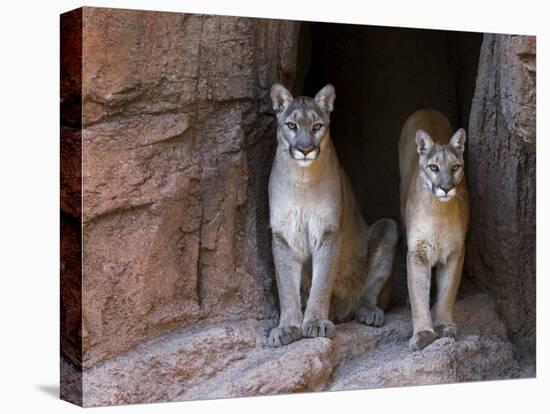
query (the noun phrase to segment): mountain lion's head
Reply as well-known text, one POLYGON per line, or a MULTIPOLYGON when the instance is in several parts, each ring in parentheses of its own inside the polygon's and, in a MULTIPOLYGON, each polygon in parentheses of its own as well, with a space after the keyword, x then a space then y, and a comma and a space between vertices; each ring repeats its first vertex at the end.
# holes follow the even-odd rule
POLYGON ((463 156, 466 138, 466 133, 464 129, 459 129, 451 138, 448 144, 442 144, 434 141, 430 135, 424 130, 420 129, 416 133, 415 139, 419 156, 419 173, 426 188, 432 192, 440 201, 445 202, 450 201, 457 193, 457 188, 464 175, 464 163, 463 156))
POLYGON ((295 98, 286 88, 279 84, 273 84, 270 95, 277 118, 277 139, 282 148, 288 151, 289 156, 302 167, 306 167, 312 164, 320 154, 322 144, 329 131, 330 115, 332 111, 335 98, 335 88, 329 84, 322 88, 314 98, 300 96, 295 98))

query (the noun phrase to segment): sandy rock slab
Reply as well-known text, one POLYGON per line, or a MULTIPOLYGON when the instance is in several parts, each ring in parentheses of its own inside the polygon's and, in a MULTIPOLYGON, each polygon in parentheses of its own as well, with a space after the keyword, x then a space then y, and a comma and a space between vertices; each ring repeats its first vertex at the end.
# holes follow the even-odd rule
POLYGON ((208 325, 175 331, 139 346, 123 355, 96 365, 84 373, 84 406, 220 398, 329 390, 340 390, 432 384, 517 377, 521 373, 514 357, 513 346, 507 339, 504 326, 495 313, 493 301, 485 294, 475 294, 457 303, 455 318, 460 330, 457 340, 446 338, 439 339, 422 351, 410 352, 406 345, 412 330, 409 311, 405 308, 389 311, 384 327, 374 328, 354 323, 337 325, 337 336, 332 340, 324 338, 304 339, 284 347, 275 349, 267 347, 266 341, 269 330, 277 322, 273 320, 249 320, 208 325))
POLYGON ((407 341, 384 342, 372 352, 357 357, 339 366, 335 371, 329 390, 343 390, 439 384, 520 377, 520 368, 514 356, 513 346, 507 338, 504 325, 497 316, 493 302, 486 294, 476 294, 456 303, 455 320, 460 330, 457 339, 440 338, 421 351, 413 352, 409 351, 407 341))
POLYGON ((163 401, 170 401, 187 388, 197 383, 208 383, 218 374, 247 356, 248 352, 261 344, 263 328, 256 320, 224 325, 199 326, 164 335, 137 347, 122 355, 98 364, 83 373, 83 406, 96 406, 163 401))

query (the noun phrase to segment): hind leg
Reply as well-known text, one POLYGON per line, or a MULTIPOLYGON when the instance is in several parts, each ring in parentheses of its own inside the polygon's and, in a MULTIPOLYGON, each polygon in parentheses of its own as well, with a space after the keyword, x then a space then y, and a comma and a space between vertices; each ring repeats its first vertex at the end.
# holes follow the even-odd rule
MULTIPOLYGON (((362 296, 358 307, 355 313, 356 320, 367 325, 380 326, 384 323, 384 312, 380 305, 379 299, 382 291, 390 282, 394 264, 394 258, 398 237, 397 225, 392 219, 381 219, 374 223, 371 229, 370 237, 368 246, 367 267, 367 278, 362 296)), ((387 297, 385 302, 389 301, 387 297)))

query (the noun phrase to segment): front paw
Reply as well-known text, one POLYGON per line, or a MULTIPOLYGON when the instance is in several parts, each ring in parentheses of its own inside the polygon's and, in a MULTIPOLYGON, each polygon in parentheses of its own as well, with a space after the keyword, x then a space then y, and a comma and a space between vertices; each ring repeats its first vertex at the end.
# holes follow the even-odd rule
POLYGON ((277 327, 271 330, 268 340, 268 345, 271 347, 280 347, 288 344, 298 340, 302 338, 302 336, 300 328, 296 326, 284 326, 282 327, 277 327))
POLYGON ((437 335, 434 331, 430 331, 426 330, 427 331, 421 331, 415 334, 410 338, 409 343, 409 349, 412 351, 417 351, 423 349, 437 339, 437 335))
POLYGON ((312 320, 308 320, 303 322, 302 329, 302 333, 304 337, 322 337, 333 338, 335 335, 335 327, 333 323, 329 320, 319 319, 314 319, 312 320))
POLYGON ((456 338, 458 331, 456 324, 452 323, 447 324, 437 325, 435 329, 439 337, 443 337, 456 338))
POLYGON ((384 321, 384 311, 376 306, 363 306, 357 311, 355 316, 357 321, 364 324, 378 327, 383 325, 384 321))

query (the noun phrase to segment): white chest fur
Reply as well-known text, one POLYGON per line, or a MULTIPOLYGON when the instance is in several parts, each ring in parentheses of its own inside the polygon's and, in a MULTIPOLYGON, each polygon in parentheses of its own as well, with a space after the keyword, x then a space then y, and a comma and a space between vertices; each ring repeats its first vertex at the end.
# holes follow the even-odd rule
POLYGON ((330 197, 318 197, 318 192, 312 189, 288 188, 284 191, 276 191, 270 195, 270 224, 273 231, 281 235, 297 254, 308 256, 316 250, 323 237, 327 233, 337 231, 338 227, 338 207, 330 197))
POLYGON ((270 224, 273 232, 281 235, 296 254, 305 257, 309 256, 317 249, 325 234, 338 231, 342 209, 340 192, 339 171, 336 166, 335 171, 325 171, 314 177, 308 177, 303 170, 297 170, 297 174, 289 173, 284 164, 275 162, 270 179, 269 191, 270 213, 270 224))

